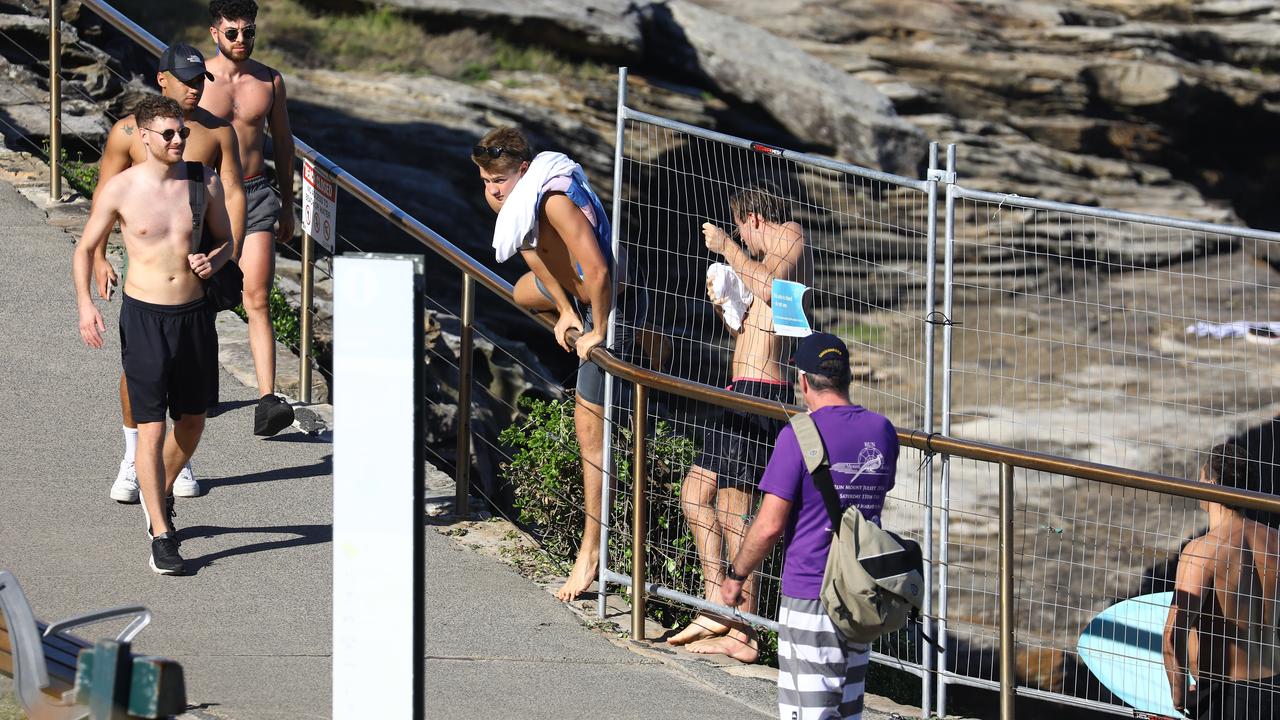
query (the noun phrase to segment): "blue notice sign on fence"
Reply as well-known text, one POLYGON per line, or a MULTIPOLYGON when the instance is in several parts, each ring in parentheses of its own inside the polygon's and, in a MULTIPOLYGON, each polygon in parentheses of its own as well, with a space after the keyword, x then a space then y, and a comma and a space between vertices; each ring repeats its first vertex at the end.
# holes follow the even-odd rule
POLYGON ((803 299, 809 288, 800 283, 778 279, 772 281, 772 308, 775 333, 782 336, 803 337, 813 333, 805 313, 803 299))

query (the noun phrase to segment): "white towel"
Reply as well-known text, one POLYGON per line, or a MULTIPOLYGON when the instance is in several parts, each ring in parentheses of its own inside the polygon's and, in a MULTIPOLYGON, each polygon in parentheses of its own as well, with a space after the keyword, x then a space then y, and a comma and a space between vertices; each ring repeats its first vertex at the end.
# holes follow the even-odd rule
POLYGON ((1250 330, 1268 332, 1274 335, 1280 335, 1280 322, 1257 322, 1241 321, 1225 323, 1216 323, 1199 321, 1186 328, 1186 333, 1195 335, 1199 337, 1210 337, 1218 339, 1241 337, 1247 337, 1251 334, 1250 330))
POLYGON ((708 296, 712 303, 721 307, 723 319, 730 329, 736 332, 741 330, 744 317, 754 300, 754 296, 733 268, 726 263, 713 263, 706 270, 706 281, 708 296))
POLYGON ((543 192, 544 185, 553 178, 567 176, 577 180, 582 187, 589 187, 581 166, 562 153, 554 152, 542 152, 537 155, 505 201, 496 221, 492 244, 497 262, 504 262, 521 250, 537 247, 537 236, 538 210, 543 192))

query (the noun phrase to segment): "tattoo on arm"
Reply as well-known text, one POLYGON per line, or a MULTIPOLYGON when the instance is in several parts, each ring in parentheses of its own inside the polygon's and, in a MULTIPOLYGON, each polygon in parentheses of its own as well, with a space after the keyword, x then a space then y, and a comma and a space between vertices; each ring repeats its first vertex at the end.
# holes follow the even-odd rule
POLYGON ((131 125, 125 125, 123 130, 126 135, 132 135, 134 131, 134 127, 131 125))

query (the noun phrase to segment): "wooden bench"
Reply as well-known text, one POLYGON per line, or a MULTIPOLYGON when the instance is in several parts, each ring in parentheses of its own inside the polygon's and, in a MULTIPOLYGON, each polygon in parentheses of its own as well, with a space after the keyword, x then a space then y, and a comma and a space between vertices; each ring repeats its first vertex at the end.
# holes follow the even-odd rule
MULTIPOLYGON (((106 643, 114 653, 117 648, 128 654, 129 642, 150 623, 150 612, 139 606, 122 607, 78 616, 50 625, 37 621, 22 589, 11 573, 0 570, 0 673, 14 678, 17 697, 32 720, 80 720, 89 716, 91 705, 127 702, 131 710, 135 704, 132 693, 123 699, 110 694, 115 690, 93 689, 93 682, 99 675, 91 670, 95 646, 67 632, 73 628, 114 619, 133 618, 114 640, 106 643)), ((186 704, 180 667, 170 661, 153 658, 131 658, 133 662, 160 668, 162 677, 148 697, 139 697, 137 704, 151 711, 146 717, 163 717, 186 704)), ((99 651, 105 644, 98 643, 99 651)))

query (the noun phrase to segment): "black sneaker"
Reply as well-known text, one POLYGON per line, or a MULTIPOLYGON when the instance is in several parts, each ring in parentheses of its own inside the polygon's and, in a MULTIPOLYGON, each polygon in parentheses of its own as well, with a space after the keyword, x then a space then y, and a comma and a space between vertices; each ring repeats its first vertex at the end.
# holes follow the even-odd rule
MULTIPOLYGON (((171 531, 176 541, 180 543, 176 538, 177 530, 174 520, 176 516, 176 511, 174 507, 174 496, 168 496, 166 499, 166 515, 171 531)), ((150 540, 153 534, 150 521, 150 517, 145 508, 145 503, 139 503, 142 505, 147 524, 147 535, 150 540)))
POLYGON ((179 546, 172 533, 165 533, 152 539, 151 547, 150 566, 155 573, 165 575, 180 575, 185 574, 185 563, 179 552, 179 546))
POLYGON ((293 408, 279 396, 272 394, 261 396, 256 408, 254 434, 259 436, 270 437, 293 424, 295 417, 293 408))

